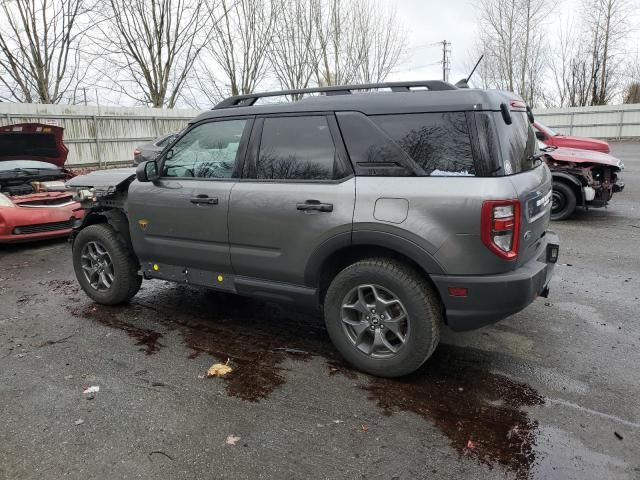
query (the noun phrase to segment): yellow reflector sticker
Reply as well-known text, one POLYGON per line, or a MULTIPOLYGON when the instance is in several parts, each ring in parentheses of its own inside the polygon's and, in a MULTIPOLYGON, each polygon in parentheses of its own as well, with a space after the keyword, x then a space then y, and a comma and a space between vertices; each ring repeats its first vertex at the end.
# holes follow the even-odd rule
POLYGON ((223 277, 222 275, 218 275, 217 278, 218 282, 223 282, 223 277))
POLYGON ((156 271, 160 270, 159 269, 159 266, 156 264, 153 265, 153 270, 156 271))

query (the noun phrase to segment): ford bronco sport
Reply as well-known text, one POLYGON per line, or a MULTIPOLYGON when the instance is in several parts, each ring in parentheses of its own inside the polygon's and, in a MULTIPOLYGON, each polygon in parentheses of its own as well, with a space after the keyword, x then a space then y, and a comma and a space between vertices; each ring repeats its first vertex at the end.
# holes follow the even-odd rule
POLYGON ((90 298, 103 305, 125 302, 137 293, 143 278, 176 281, 269 300, 294 302, 322 308, 328 332, 337 349, 355 367, 376 375, 391 377, 407 374, 421 366, 435 350, 443 323, 455 330, 473 329, 497 321, 523 309, 539 295, 545 295, 558 253, 558 237, 548 230, 552 176, 537 150, 531 112, 520 98, 506 92, 460 88, 444 82, 428 81, 329 87, 233 96, 193 120, 157 158, 132 169, 95 172, 68 182, 89 213, 76 228, 72 260, 78 281, 90 298), (259 103, 263 98, 288 95, 304 98, 286 103, 259 103))

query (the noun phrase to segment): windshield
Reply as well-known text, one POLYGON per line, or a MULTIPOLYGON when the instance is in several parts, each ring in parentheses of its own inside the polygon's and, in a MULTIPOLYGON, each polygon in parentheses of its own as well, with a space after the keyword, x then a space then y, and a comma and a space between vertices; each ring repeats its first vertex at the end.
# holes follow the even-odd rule
POLYGON ((6 161, 0 161, 0 171, 10 171, 16 169, 40 169, 57 170, 60 168, 50 163, 38 161, 28 160, 8 160, 6 161))
POLYGON ((538 128, 546 133, 550 136, 557 136, 560 134, 559 133, 550 128, 545 125, 542 124, 538 122, 536 124, 538 128))

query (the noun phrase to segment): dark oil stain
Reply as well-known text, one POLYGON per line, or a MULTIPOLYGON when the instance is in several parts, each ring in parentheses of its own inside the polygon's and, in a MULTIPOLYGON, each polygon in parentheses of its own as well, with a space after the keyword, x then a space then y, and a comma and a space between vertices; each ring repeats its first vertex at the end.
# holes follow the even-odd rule
POLYGON ((162 336, 162 334, 153 330, 144 328, 137 327, 128 322, 123 321, 118 318, 118 314, 126 308, 118 306, 107 306, 95 304, 90 304, 84 307, 67 307, 71 314, 77 317, 89 318, 95 320, 104 325, 124 331, 132 338, 136 340, 135 345, 143 347, 139 349, 149 355, 156 353, 163 345, 158 341, 162 336))
POLYGON ((535 459, 535 442, 537 423, 529 417, 522 407, 544 404, 543 397, 527 385, 491 371, 492 361, 488 355, 477 350, 441 344, 422 369, 409 377, 398 379, 387 379, 368 377, 355 371, 341 359, 331 344, 319 314, 288 306, 280 306, 227 294, 172 285, 165 288, 158 282, 155 286, 147 284, 130 305, 122 307, 106 307, 93 304, 83 307, 67 307, 76 315, 96 320, 110 327, 121 329, 137 340, 136 344, 147 346, 147 354, 160 349, 160 333, 134 326, 136 319, 148 319, 180 334, 192 358, 206 353, 220 362, 228 362, 234 370, 222 378, 228 394, 252 402, 266 398, 286 382, 285 358, 305 359, 318 355, 326 359, 329 376, 342 375, 350 379, 368 378, 368 384, 362 387, 388 416, 398 411, 412 412, 433 423, 447 436, 453 448, 460 453, 490 466, 500 464, 520 478, 526 477, 535 459))
POLYGON ((387 416, 397 411, 412 412, 434 423, 448 438, 452 447, 461 454, 470 456, 490 466, 498 463, 514 473, 519 478, 527 478, 535 459, 535 441, 538 424, 523 411, 522 407, 544 404, 544 398, 529 386, 488 370, 488 362, 477 350, 441 344, 434 354, 418 372, 402 379, 371 378, 369 384, 363 388, 369 393, 369 398, 377 402, 387 416))

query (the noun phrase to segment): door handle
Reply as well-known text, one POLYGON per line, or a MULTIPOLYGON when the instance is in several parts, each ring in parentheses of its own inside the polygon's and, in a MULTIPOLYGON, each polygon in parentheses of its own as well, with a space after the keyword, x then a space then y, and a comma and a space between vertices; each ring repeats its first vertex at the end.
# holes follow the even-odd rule
POLYGON ((192 204, 203 205, 217 205, 218 203, 218 198, 216 197, 210 197, 206 195, 201 194, 191 198, 190 201, 192 204))
POLYGON ((296 207, 297 210, 306 211, 333 212, 333 204, 327 203, 322 203, 316 200, 308 200, 303 203, 297 203, 296 207))

